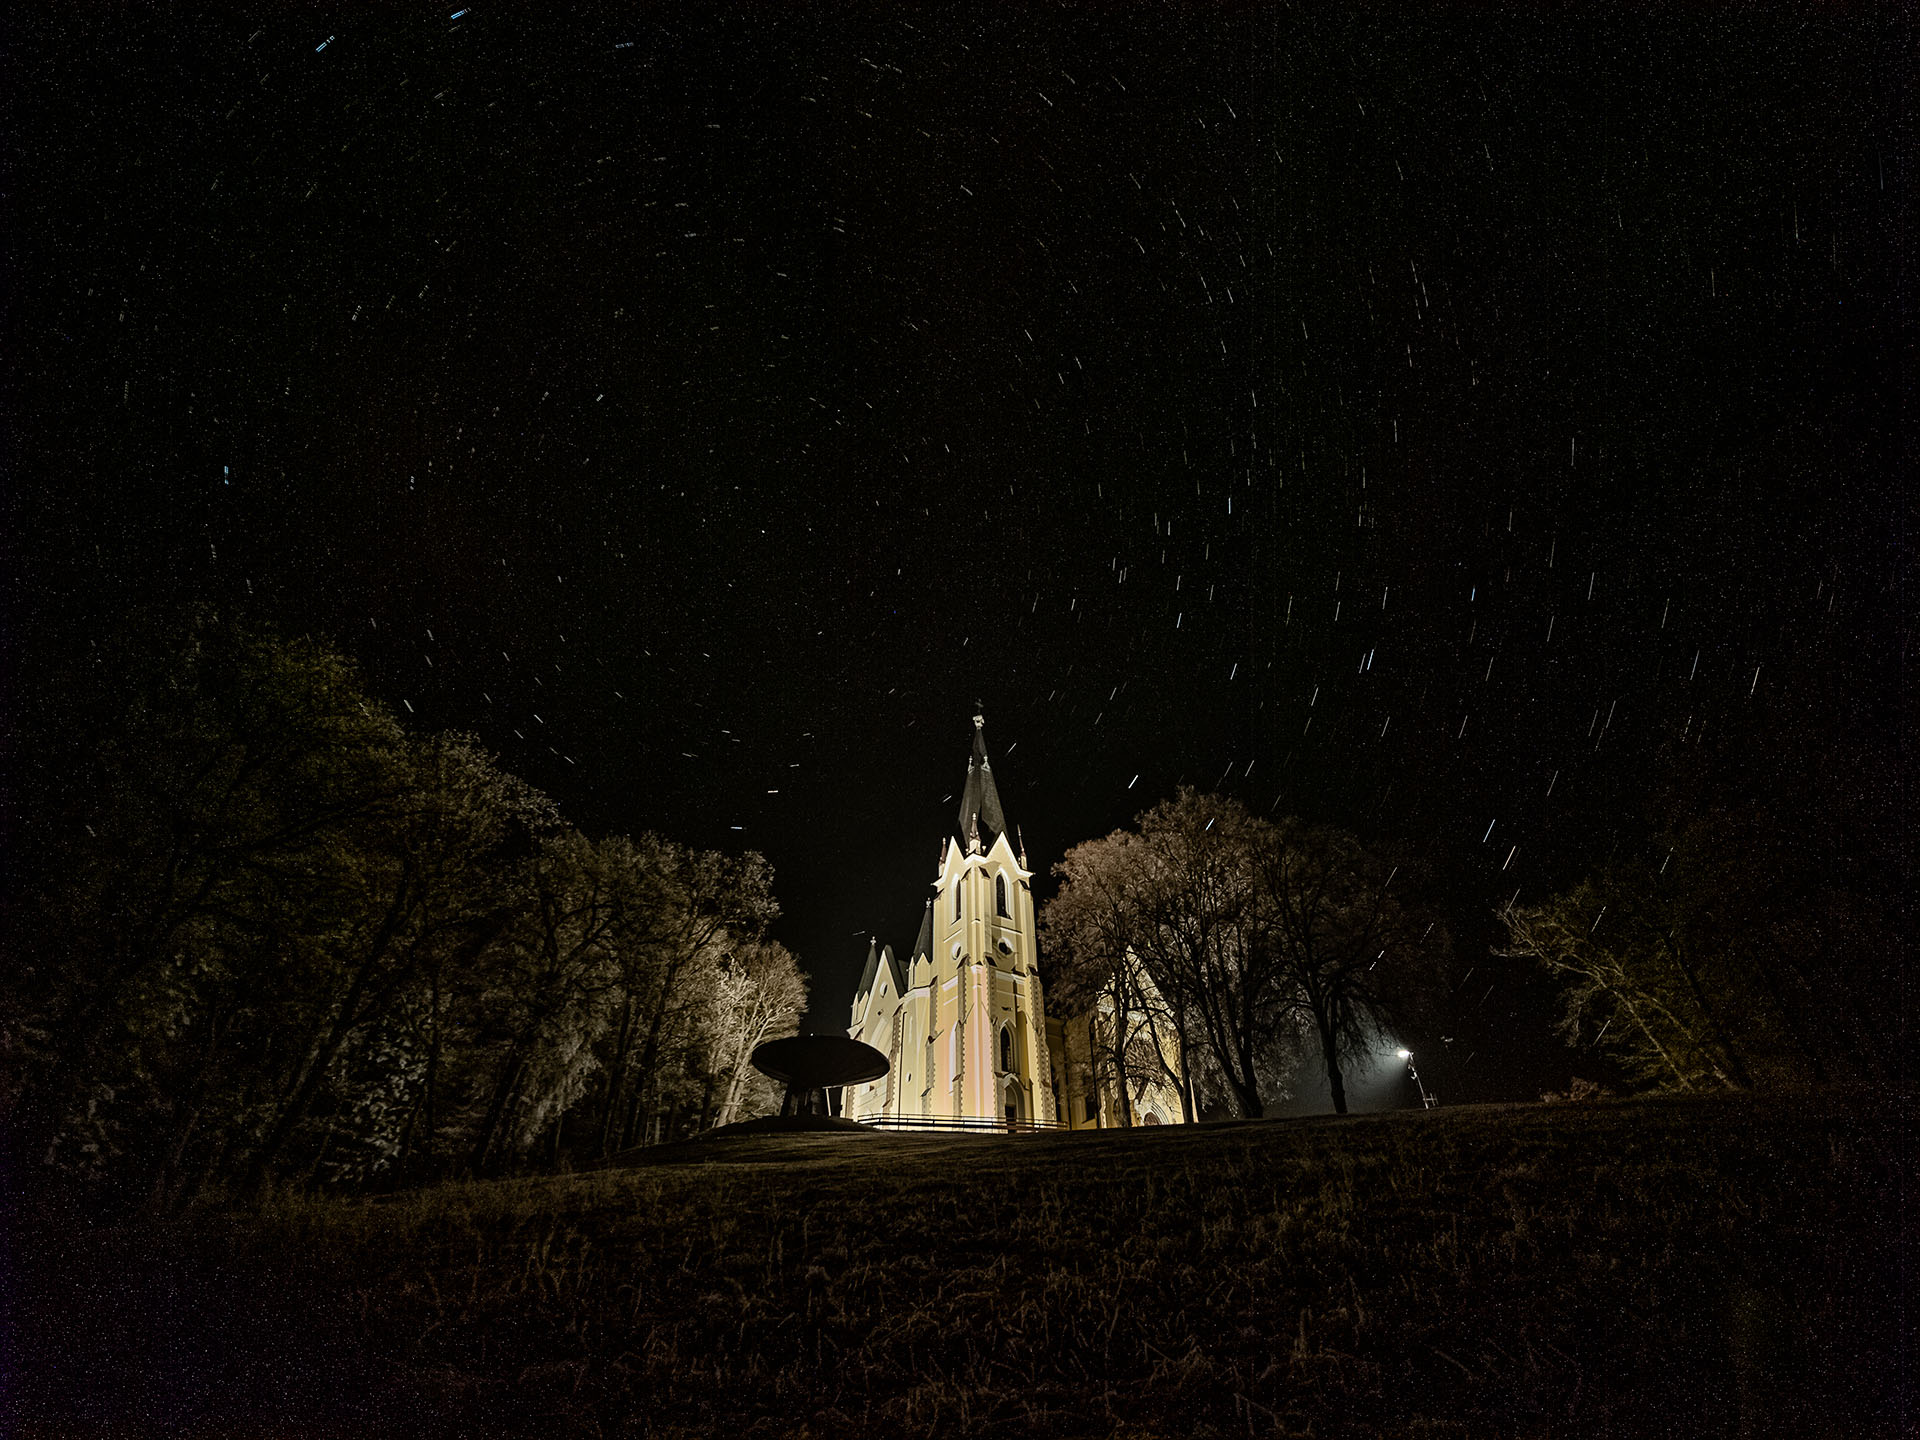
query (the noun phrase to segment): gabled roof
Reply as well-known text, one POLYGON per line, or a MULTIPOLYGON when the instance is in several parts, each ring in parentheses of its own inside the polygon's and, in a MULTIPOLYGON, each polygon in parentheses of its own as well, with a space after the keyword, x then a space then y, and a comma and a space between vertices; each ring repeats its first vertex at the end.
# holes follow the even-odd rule
POLYGON ((914 961, 923 955, 930 957, 933 940, 933 918, 932 901, 930 897, 926 903, 920 928, 913 946, 907 957, 909 968, 914 961))
POLYGON ((991 848, 995 838, 1008 830, 984 743, 984 717, 977 713, 973 718, 975 727, 972 750, 957 821, 957 834, 964 848, 977 827, 981 851, 991 848))
POLYGON ((880 962, 880 949, 876 938, 870 937, 869 953, 855 992, 856 1001, 871 990, 876 979, 880 962))
MULTIPOLYGON (((889 945, 881 945, 874 939, 870 939, 869 954, 855 993, 855 1003, 869 993, 883 972, 890 978, 895 996, 903 993, 907 987, 900 964, 889 945)), ((930 944, 930 910, 927 919, 923 924, 922 939, 930 944)))

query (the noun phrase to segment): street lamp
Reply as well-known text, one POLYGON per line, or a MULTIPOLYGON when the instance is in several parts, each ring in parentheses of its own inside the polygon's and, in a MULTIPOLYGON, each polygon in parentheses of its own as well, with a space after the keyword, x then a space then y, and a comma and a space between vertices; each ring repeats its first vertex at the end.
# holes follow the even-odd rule
POLYGON ((1413 1054, 1410 1050, 1403 1048, 1397 1052, 1399 1058, 1406 1064, 1408 1072, 1415 1081, 1421 1097, 1423 1109, 1435 1108, 1437 1100, 1426 1091, 1413 1062, 1413 1054))

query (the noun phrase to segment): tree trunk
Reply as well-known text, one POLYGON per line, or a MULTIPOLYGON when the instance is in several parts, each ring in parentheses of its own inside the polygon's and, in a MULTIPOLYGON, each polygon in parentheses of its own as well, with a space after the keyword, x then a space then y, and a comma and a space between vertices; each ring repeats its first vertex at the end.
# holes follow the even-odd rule
POLYGON ((190 1180, 183 1181, 179 1198, 179 1207, 184 1209, 203 1193, 224 1162, 233 1145, 233 1130, 229 1127, 220 1137, 219 1142, 209 1150, 207 1159, 199 1166, 190 1180))
POLYGON ((1247 1037, 1237 1031, 1228 1018, 1221 1015, 1213 997, 1201 995, 1201 1017, 1206 1043, 1220 1069, 1242 1118, 1264 1118, 1264 1107, 1258 1092, 1258 1081, 1247 1048, 1247 1037))
POLYGON ((658 1059, 659 1043, 673 988, 683 964, 675 964, 663 978, 659 1000, 649 1021, 647 1032, 633 1069, 638 1081, 634 1109, 637 1113, 652 1083, 652 1070, 658 1059))
MULTIPOLYGON (((638 1079, 633 1108, 633 1123, 637 1124, 643 1107, 651 1097, 653 1090, 653 1068, 658 1062, 661 1038, 680 971, 691 963, 693 956, 689 954, 680 957, 662 974, 657 1003, 653 1008, 644 1040, 639 1049, 633 1072, 638 1079)), ((628 1138, 631 1144, 632 1129, 630 1125, 628 1138)))
POLYGON ((1680 946, 1668 942, 1667 950, 1686 981, 1693 1000, 1705 1021, 1709 1034, 1727 1062, 1727 1077, 1737 1089, 1749 1090, 1753 1088, 1751 1077, 1730 1036, 1726 1033, 1706 996, 1693 967, 1683 956, 1680 946))
POLYGON ((321 1144, 306 1174, 302 1189, 311 1189, 318 1178, 323 1165, 337 1133, 336 1127, 329 1123, 323 1136, 321 1144))
POLYGON ((1324 1017, 1316 1016, 1317 1027, 1334 1110, 1337 1115, 1348 1115, 1348 1105, 1344 1080, 1338 1057, 1338 1042, 1330 1021, 1324 1017))
POLYGON ((757 1024, 749 1028, 733 1060, 728 1088, 720 1113, 719 1124, 731 1123, 736 1118, 739 1105, 745 1086, 752 1052, 769 1027, 768 1017, 762 1017, 757 1024))
POLYGON ((425 1091, 423 1099, 423 1115, 422 1146, 426 1163, 429 1168, 433 1165, 437 1138, 437 1091, 441 1046, 441 1004, 440 967, 435 965, 432 977, 429 1046, 425 1075, 425 1091))
POLYGON ((620 1020, 617 1028, 613 1060, 608 1069, 605 1110, 602 1120, 599 1148, 600 1158, 605 1160, 613 1153, 616 1130, 624 1096, 634 1024, 634 1005, 630 994, 623 1002, 620 1020))
POLYGON ((151 1200, 157 1210, 175 1209, 181 1202, 179 1192, 185 1183, 184 1167, 189 1147, 197 1135, 208 1107, 212 1076, 218 1066, 220 1044, 224 1029, 225 1013, 217 1009, 208 1018, 206 1036, 199 1064, 190 1083, 174 1108, 176 1114, 185 1111, 185 1119, 176 1127, 173 1141, 156 1175, 151 1200))
POLYGON ((621 1130, 621 1149, 630 1148, 638 1144, 642 1131, 641 1127, 646 1116, 644 1107, 646 1100, 644 1078, 629 1100, 625 1121, 621 1130))
POLYGON ((1622 987, 1618 993, 1620 1001, 1626 1008, 1634 1023, 1659 1055, 1682 1089, 1690 1090, 1694 1088, 1665 1047, 1661 1045, 1651 1029, 1622 987))
POLYGON ((1132 1101, 1126 1064, 1123 1036, 1125 1028, 1116 1014, 1114 1030, 1115 1039, 1112 1049, 1111 1061, 1114 1073, 1118 1098, 1119 1121, 1122 1128, 1133 1128, 1132 1101))
POLYGON ((1241 1108, 1243 1118, 1254 1119, 1264 1118, 1264 1103, 1259 1093, 1257 1076, 1250 1062, 1246 1067, 1244 1081, 1237 1075, 1230 1074, 1228 1078, 1234 1089, 1241 1108))
POLYGON ((1178 1073, 1169 1066, 1165 1056, 1163 1037, 1152 1009, 1145 1011, 1148 1036, 1154 1048, 1155 1058, 1163 1076, 1175 1089, 1180 1099, 1184 1124, 1194 1124, 1193 1108, 1187 1080, 1187 1055, 1184 1031, 1176 1020, 1173 1025, 1176 1039, 1178 1073))
POLYGON ((746 1079, 744 1062, 736 1061, 716 1121, 717 1125, 731 1124, 735 1120, 746 1079))
MULTIPOLYGON (((201 878, 190 899, 154 901, 148 919, 129 927, 140 934, 129 936, 122 930, 123 944, 108 947, 112 957, 98 973, 89 994, 57 1022, 54 1032, 63 1038, 38 1083, 28 1083, 11 1118, 24 1155, 46 1157, 56 1142, 65 1105, 63 1098, 107 1039, 120 1001, 135 977, 165 954, 174 935, 205 907, 221 876, 212 870, 201 878)), ((181 864, 177 842, 167 861, 158 887, 163 897, 172 895, 181 864)))
POLYGON ((1257 1092, 1251 1091, 1237 1081, 1232 1081, 1235 1095, 1240 1104, 1242 1118, 1251 1119, 1264 1119, 1264 1104, 1257 1092))
POLYGON ((403 879, 366 956, 359 965, 331 1024, 314 1050, 295 1089, 283 1105, 247 1169, 243 1189, 255 1191, 316 1096, 329 1064, 361 1018, 360 1009, 373 977, 399 931, 409 904, 412 885, 403 879))
POLYGON ((204 1101, 199 1101, 189 1113, 185 1122, 177 1128, 175 1143, 171 1146, 165 1162, 155 1176, 151 1204, 156 1211, 169 1211, 182 1206, 181 1192, 184 1186, 184 1162, 189 1145, 198 1132, 200 1121, 206 1109, 204 1101))
POLYGON ((713 1101, 716 1079, 710 1072, 706 1080, 702 1098, 698 1128, 700 1132, 706 1131, 715 1120, 713 1101))
POLYGON ((410 1177, 414 1169, 414 1137, 420 1121, 425 1102, 424 1090, 417 1095, 409 1108, 406 1121, 402 1128, 394 1162, 393 1175, 398 1178, 410 1177))
POLYGON ((1181 1074, 1178 1088, 1182 1105, 1184 1123, 1190 1125, 1197 1123, 1197 1106, 1195 1098, 1190 1059, 1190 1048, 1184 1022, 1176 1022, 1176 1034, 1181 1074))
POLYGON ((1264 1102, 1259 1092, 1259 1077, 1254 1054, 1254 1040, 1250 1025, 1243 1024, 1236 1036, 1238 1048, 1239 1074, 1229 1076, 1240 1098, 1244 1117, 1252 1119, 1264 1118, 1264 1102))
POLYGON ((496 1132, 524 1068, 524 1054, 517 1045, 500 1072, 490 1100, 488 1108, 469 1160, 469 1170, 476 1175, 481 1173, 493 1144, 496 1132))

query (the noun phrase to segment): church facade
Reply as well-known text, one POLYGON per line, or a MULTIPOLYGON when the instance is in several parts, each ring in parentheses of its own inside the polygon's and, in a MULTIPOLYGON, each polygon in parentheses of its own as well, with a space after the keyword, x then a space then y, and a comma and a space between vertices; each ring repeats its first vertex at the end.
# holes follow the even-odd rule
POLYGON ((1009 830, 985 747, 983 717, 975 714, 972 750, 955 829, 942 840, 936 873, 915 940, 903 963, 889 946, 873 941, 852 1005, 848 1033, 886 1054, 890 1071, 880 1080, 847 1088, 842 1097, 843 1116, 898 1127, 1093 1128, 1121 1123, 1119 1105, 1127 1104, 1135 1123, 1175 1123, 1183 1113, 1172 1083, 1127 1087, 1095 1079, 1093 1037, 1101 1016, 1051 1017, 1046 1010, 1031 880, 1022 838, 1009 830))

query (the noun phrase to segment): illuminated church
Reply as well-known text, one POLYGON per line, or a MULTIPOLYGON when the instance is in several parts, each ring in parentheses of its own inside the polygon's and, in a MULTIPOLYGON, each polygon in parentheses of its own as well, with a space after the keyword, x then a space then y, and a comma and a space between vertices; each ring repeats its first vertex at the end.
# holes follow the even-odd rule
POLYGON ((994 1126, 1079 1129, 1121 1124, 1119 1105, 1128 1104, 1135 1124, 1179 1123, 1183 1114, 1178 1092, 1170 1083, 1135 1084, 1127 1094, 1111 1080, 1096 1081, 1090 1061, 1093 1017, 1049 1017, 1040 974, 1035 911, 1023 839, 1009 830, 986 751, 983 716, 975 714, 971 756, 954 831, 943 841, 935 880, 905 964, 875 940, 854 995, 848 1034, 880 1050, 890 1062, 886 1077, 844 1091, 843 1116, 895 1126, 994 1126))

